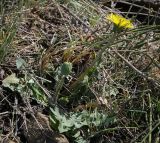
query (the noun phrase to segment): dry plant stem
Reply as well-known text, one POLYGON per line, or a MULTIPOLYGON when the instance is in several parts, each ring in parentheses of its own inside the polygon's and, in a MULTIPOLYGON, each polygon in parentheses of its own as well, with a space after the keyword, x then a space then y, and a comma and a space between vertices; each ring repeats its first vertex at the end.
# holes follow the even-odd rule
POLYGON ((112 131, 124 129, 137 129, 137 127, 115 127, 113 128, 107 128, 96 133, 96 135, 101 135, 99 134, 106 133, 112 131))
MULTIPOLYGON (((136 141, 137 140, 144 134, 149 131, 149 127, 141 133, 132 140, 131 143, 135 143, 136 141)), ((160 120, 158 120, 154 123, 154 127, 152 129, 152 133, 160 124, 160 120)), ((145 143, 146 139, 147 139, 149 134, 147 134, 140 143, 145 143)))
POLYGON ((92 32, 94 31, 85 23, 77 16, 71 12, 68 8, 63 5, 61 5, 62 8, 72 16, 77 20, 84 26, 89 30, 92 32))
POLYGON ((0 113, 0 117, 1 116, 11 113, 7 111, 5 112, 0 113))
POLYGON ((108 31, 110 27, 110 25, 108 23, 107 26, 105 25, 103 27, 94 29, 96 29, 92 31, 92 33, 90 34, 90 36, 87 37, 86 41, 89 40, 90 36, 94 36, 95 35, 95 36, 98 36, 97 32, 103 29, 103 28, 106 28, 106 31, 108 31), (107 27, 107 28, 106 27, 107 27))
POLYGON ((139 70, 134 66, 126 59, 124 59, 126 58, 122 56, 115 48, 111 48, 112 51, 119 57, 131 68, 137 73, 144 78, 151 82, 155 85, 159 87, 160 87, 160 84, 152 78, 148 76, 139 70))
MULTIPOLYGON (((136 4, 132 2, 132 3, 122 0, 119 1, 119 2, 133 6, 140 8, 144 10, 150 11, 150 9, 144 6, 141 6, 136 4)), ((155 13, 155 14, 159 14, 160 13, 154 10, 151 11, 155 13)), ((144 14, 143 12, 142 14, 144 14)), ((148 15, 147 13, 146 15, 148 15)), ((139 14, 139 13, 138 12, 138 14, 139 14)))
POLYGON ((96 57, 92 64, 92 66, 93 66, 97 67, 100 63, 102 59, 101 59, 103 55, 103 54, 107 48, 109 48, 114 42, 116 38, 117 40, 118 35, 116 34, 115 34, 111 35, 111 36, 108 40, 105 46, 103 47, 102 48, 96 57))
POLYGON ((152 141, 152 103, 151 99, 150 94, 148 95, 149 101, 149 107, 150 111, 149 118, 149 141, 148 139, 149 143, 153 142, 152 141))

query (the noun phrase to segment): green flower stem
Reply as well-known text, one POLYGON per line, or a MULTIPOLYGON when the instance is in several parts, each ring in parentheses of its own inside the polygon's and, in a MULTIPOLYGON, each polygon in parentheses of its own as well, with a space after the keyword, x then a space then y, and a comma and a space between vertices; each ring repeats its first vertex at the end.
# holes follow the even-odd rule
POLYGON ((56 96, 55 103, 57 103, 60 93, 61 90, 63 86, 64 82, 64 76, 62 76, 60 80, 57 82, 55 94, 56 96))
POLYGON ((104 53, 106 49, 110 47, 115 41, 116 40, 118 35, 117 35, 116 31, 115 34, 114 32, 108 40, 108 43, 104 46, 102 48, 99 52, 98 54, 91 65, 91 67, 95 66, 96 67, 99 65, 102 60, 103 53, 104 53))

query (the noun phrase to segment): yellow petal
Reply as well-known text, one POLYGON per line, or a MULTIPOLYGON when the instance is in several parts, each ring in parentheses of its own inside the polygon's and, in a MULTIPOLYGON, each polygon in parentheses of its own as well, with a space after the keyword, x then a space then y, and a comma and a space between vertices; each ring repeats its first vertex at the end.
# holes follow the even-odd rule
POLYGON ((130 28, 128 29, 134 28, 134 27, 130 20, 127 19, 117 14, 110 13, 112 14, 107 15, 106 19, 107 17, 107 21, 108 20, 112 22, 116 25, 121 28, 130 28))

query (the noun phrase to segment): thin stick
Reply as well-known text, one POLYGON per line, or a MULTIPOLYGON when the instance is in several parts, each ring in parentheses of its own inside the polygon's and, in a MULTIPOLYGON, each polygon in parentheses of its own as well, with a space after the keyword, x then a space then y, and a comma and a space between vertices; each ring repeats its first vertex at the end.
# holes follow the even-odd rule
POLYGON ((144 78, 151 82, 155 85, 159 87, 160 87, 160 84, 152 78, 148 76, 139 70, 134 66, 126 59, 124 59, 126 58, 122 56, 116 49, 112 48, 111 50, 114 51, 115 54, 119 57, 131 68, 137 73, 144 78))
POLYGON ((152 141, 152 105, 151 101, 152 103, 151 99, 150 94, 148 95, 149 101, 149 107, 150 111, 149 118, 149 141, 148 139, 149 143, 153 142, 152 141))

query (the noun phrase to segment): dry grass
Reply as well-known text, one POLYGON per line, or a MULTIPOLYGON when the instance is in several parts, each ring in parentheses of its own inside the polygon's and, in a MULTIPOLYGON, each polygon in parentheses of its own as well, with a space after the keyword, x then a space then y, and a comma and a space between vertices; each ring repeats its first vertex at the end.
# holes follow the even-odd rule
MULTIPOLYGON (((160 107, 159 91, 160 83, 160 78, 159 35, 159 25, 138 25, 133 29, 121 32, 116 35, 112 33, 113 26, 105 17, 111 10, 120 13, 118 9, 111 9, 108 5, 105 7, 92 1, 51 1, 28 1, 15 4, 13 8, 8 10, 8 13, 3 13, 7 10, 2 11, 1 15, 4 19, 0 34, 0 41, 1 51, 0 58, 1 62, 0 77, 2 82, 9 74, 15 73, 20 80, 18 83, 10 84, 7 88, 2 84, 0 88, 0 141, 3 142, 11 141, 16 142, 25 142, 30 135, 26 129, 36 123, 35 129, 33 126, 34 133, 36 127, 44 128, 47 123, 47 130, 53 130, 57 132, 61 132, 68 138, 62 137, 71 142, 118 142, 159 142, 159 129, 160 121, 159 117, 160 107), (62 74, 63 65, 68 71, 67 75, 62 74), (66 63, 72 63, 72 70, 65 66, 66 63), (76 126, 72 125, 73 121, 78 124, 76 126), (17 68, 16 64, 21 65, 21 68, 17 68), (43 114, 40 120, 38 114, 43 114), (49 115, 51 120, 48 120, 49 115), (46 119, 45 124, 43 119, 46 119), (55 107, 58 107, 58 111, 55 107)), ((130 4, 131 8, 136 5, 130 4)), ((137 23, 136 18, 133 22, 137 23)), ((131 14, 130 10, 127 14, 131 14)))

